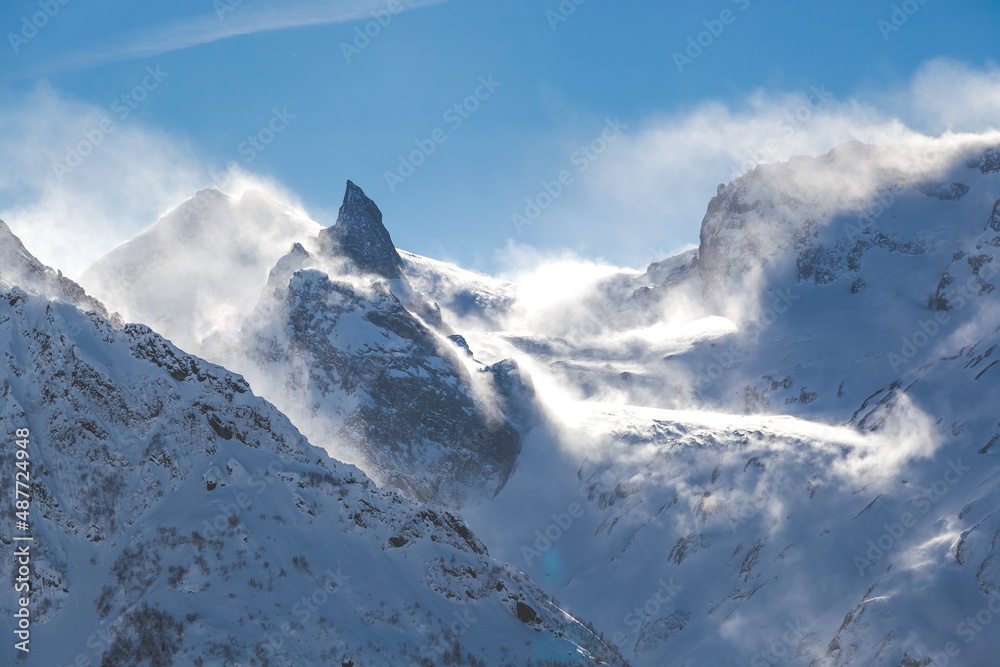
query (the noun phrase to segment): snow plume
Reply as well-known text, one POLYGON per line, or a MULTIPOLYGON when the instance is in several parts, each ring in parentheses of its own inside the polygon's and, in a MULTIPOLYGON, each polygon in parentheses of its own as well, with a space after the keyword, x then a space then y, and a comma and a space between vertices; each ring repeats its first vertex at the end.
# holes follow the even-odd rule
POLYGON ((649 475, 676 485, 685 479, 709 473, 722 459, 742 467, 752 456, 785 475, 793 475, 804 483, 813 478, 852 489, 888 483, 915 462, 932 457, 943 439, 931 417, 901 393, 879 429, 871 432, 783 415, 743 415, 703 410, 667 410, 629 406, 613 406, 590 402, 562 403, 553 425, 567 451, 580 460, 585 458, 611 466, 621 471, 646 467, 649 475), (704 457, 700 440, 710 434, 716 442, 717 456, 704 457), (707 470, 691 471, 679 462, 688 459, 689 449, 691 465, 708 466, 707 470), (609 440, 619 444, 609 448, 609 440))
POLYGON ((517 285, 517 299, 505 323, 505 330, 512 332, 530 332, 534 335, 547 336, 567 336, 592 334, 607 329, 609 315, 603 307, 600 291, 603 280, 620 273, 624 270, 602 262, 586 260, 568 252, 552 255, 544 255, 528 247, 514 245, 511 241, 501 254, 509 268, 500 277, 517 285))
POLYGON ((570 229, 573 237, 566 245, 590 240, 608 258, 643 258, 646 262, 661 259, 696 238, 707 200, 716 194, 717 184, 730 182, 759 164, 781 162, 800 155, 822 155, 834 147, 852 141, 868 144, 930 145, 942 134, 946 142, 968 135, 982 135, 996 130, 1000 111, 1000 70, 995 66, 975 68, 948 60, 929 61, 905 85, 886 91, 856 91, 831 89, 820 80, 797 91, 755 91, 737 103, 706 101, 674 113, 655 115, 635 123, 609 151, 581 176, 580 185, 559 209, 547 212, 544 224, 532 225, 531 234, 554 238, 570 229))
POLYGON ((131 119, 115 124, 112 132, 106 132, 115 117, 107 110, 63 97, 44 84, 18 100, 9 100, 0 111, 0 150, 7 158, 0 162, 0 193, 5 198, 1 216, 41 261, 75 277, 103 253, 145 228, 163 212, 191 195, 200 181, 193 150, 183 142, 131 119))
POLYGON ((857 480, 878 480, 887 481, 918 461, 933 457, 944 439, 935 418, 923 410, 904 393, 899 393, 879 429, 858 441, 846 457, 835 462, 834 469, 840 473, 857 480))
POLYGON ((197 151, 186 140, 129 117, 122 121, 113 109, 98 107, 63 96, 44 83, 0 110, 0 152, 9 157, 0 163, 0 195, 5 199, 0 215, 41 261, 75 278, 102 255, 144 230, 201 189, 216 188, 238 197, 251 190, 263 190, 305 216, 296 197, 274 180, 238 169, 214 175, 197 151))
POLYGON ((204 190, 165 215, 156 225, 110 253, 83 274, 80 281, 101 299, 112 304, 127 319, 146 323, 169 336, 182 348, 197 351, 206 338, 216 333, 236 330, 256 304, 272 267, 293 246, 317 235, 321 227, 310 220, 302 209, 281 203, 262 191, 250 188, 257 179, 247 178, 237 182, 243 193, 232 197, 216 190, 204 190))
POLYGON ((591 344, 630 348, 635 345, 648 345, 692 327, 694 322, 714 314, 695 289, 687 286, 671 292, 669 302, 637 298, 637 290, 654 286, 663 278, 654 272, 615 266, 604 261, 587 259, 569 251, 546 253, 511 241, 498 255, 502 279, 514 286, 515 299, 503 318, 502 327, 505 332, 545 337, 565 337, 575 344, 586 345, 591 344))

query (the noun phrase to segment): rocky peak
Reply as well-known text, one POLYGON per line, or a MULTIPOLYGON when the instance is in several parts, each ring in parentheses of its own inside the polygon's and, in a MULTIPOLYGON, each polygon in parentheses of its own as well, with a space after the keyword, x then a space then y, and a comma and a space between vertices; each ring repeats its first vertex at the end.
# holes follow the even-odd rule
POLYGON ((95 311, 120 325, 117 314, 111 315, 100 302, 88 295, 80 285, 64 276, 59 272, 43 264, 29 252, 5 222, 0 219, 0 285, 11 286, 15 285, 31 292, 74 305, 85 311, 95 311))
POLYGON ((931 227, 917 228, 913 211, 969 222, 968 226, 954 225, 948 245, 973 232, 972 222, 979 226, 981 205, 976 193, 977 183, 987 184, 961 167, 963 157, 967 168, 983 167, 983 176, 991 170, 991 153, 971 144, 951 145, 944 142, 928 151, 914 146, 873 146, 851 141, 820 157, 795 157, 786 162, 760 165, 721 189, 710 202, 700 232, 698 271, 706 286, 705 295, 730 293, 744 285, 753 288, 764 266, 772 274, 789 270, 781 280, 825 284, 841 278, 857 279, 866 253, 875 248, 907 256, 924 254, 944 243, 941 239, 930 241, 931 227), (941 203, 929 205, 927 197, 941 203))
POLYGON ((983 175, 1000 172, 1000 145, 987 148, 986 150, 970 159, 966 162, 966 166, 971 169, 979 169, 983 175))
POLYGON ((336 224, 320 233, 320 239, 329 249, 350 259, 357 268, 364 272, 377 274, 387 279, 397 279, 401 277, 402 261, 396 250, 388 232, 382 223, 382 215, 376 204, 366 196, 362 189, 349 180, 336 224))

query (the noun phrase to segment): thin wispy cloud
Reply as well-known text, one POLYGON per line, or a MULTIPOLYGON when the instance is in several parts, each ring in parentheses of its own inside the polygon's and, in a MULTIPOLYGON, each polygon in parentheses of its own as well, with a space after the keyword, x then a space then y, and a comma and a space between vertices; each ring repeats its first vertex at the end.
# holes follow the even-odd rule
POLYGON ((110 38, 106 45, 70 55, 53 69, 89 67, 113 62, 150 57, 244 35, 297 27, 341 23, 366 19, 372 20, 377 12, 397 14, 404 11, 442 4, 448 0, 400 0, 392 4, 387 0, 342 0, 282 3, 274 2, 267 6, 259 7, 242 4, 227 4, 223 1, 224 6, 214 13, 178 20, 151 28, 134 31, 110 38))

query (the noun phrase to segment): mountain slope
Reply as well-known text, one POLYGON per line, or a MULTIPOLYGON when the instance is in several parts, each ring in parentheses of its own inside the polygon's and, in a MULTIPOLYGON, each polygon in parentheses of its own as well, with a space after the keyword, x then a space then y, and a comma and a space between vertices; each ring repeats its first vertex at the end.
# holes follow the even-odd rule
MULTIPOLYGON (((135 303, 143 303, 142 321, 161 328, 172 340, 191 341, 195 334, 186 312, 191 308, 210 308, 206 318, 216 318, 216 311, 243 313, 202 336, 193 350, 244 375, 257 392, 276 404, 310 439, 341 460, 360 465, 379 485, 388 485, 421 502, 434 501, 457 507, 491 497, 502 487, 515 465, 525 424, 512 421, 518 406, 510 405, 495 374, 466 364, 437 306, 411 285, 377 206, 349 181, 336 225, 308 234, 309 226, 269 223, 298 236, 284 256, 260 250, 250 266, 255 270, 224 277, 241 254, 223 245, 211 247, 220 258, 217 267, 189 263, 188 244, 157 243, 163 275, 141 284, 121 279, 131 265, 146 265, 148 240, 183 220, 193 239, 203 239, 232 206, 224 195, 203 192, 144 235, 119 247, 84 276, 99 285, 117 285, 105 292, 128 313, 135 303), (201 219, 185 214, 199 199, 207 199, 201 219), (241 281, 241 291, 233 297, 218 282, 241 281), (162 295, 146 301, 146 290, 166 282, 162 295), (266 260, 272 262, 268 276, 255 277, 266 260), (253 306, 245 303, 253 292, 253 306)), ((276 217, 274 203, 260 206, 276 217)), ((273 249, 274 243, 262 241, 262 248, 273 249)), ((522 385, 506 388, 517 393, 522 385)))
MULTIPOLYGON (((347 414, 361 405, 342 400, 338 385, 371 358, 375 369, 393 369, 402 357, 404 384, 452 356, 424 354, 420 340, 449 340, 481 397, 495 391, 500 411, 511 424, 515 394, 534 422, 507 480, 494 499, 465 505, 463 515, 494 553, 528 574, 570 611, 592 620, 633 665, 769 664, 856 665, 992 664, 998 646, 988 622, 999 608, 1000 470, 995 464, 1000 428, 993 406, 1000 402, 1000 310, 994 274, 1000 173, 995 167, 999 136, 940 139, 915 147, 848 144, 819 157, 760 166, 718 190, 703 219, 699 248, 641 270, 588 276, 552 299, 533 299, 540 285, 510 285, 403 252, 400 279, 360 271, 346 252, 305 242, 280 261, 237 350, 254 350, 255 386, 280 373, 289 406, 338 415, 321 401, 332 395, 347 414), (359 350, 346 374, 337 370, 338 360, 359 350), (501 388, 514 371, 532 380, 501 388)), ((440 463, 437 449, 411 449, 416 478, 440 463)), ((368 383, 373 403, 394 392, 389 384, 368 383)), ((421 384, 413 383, 404 393, 422 401, 421 384)), ((422 387, 439 389, 438 378, 461 376, 450 370, 422 387)), ((412 416, 427 429, 436 420, 412 416)))
POLYGON ((163 333, 181 348, 197 353, 203 340, 215 332, 235 328, 254 306, 271 267, 296 241, 319 232, 320 226, 300 212, 257 191, 249 191, 236 198, 208 188, 164 216, 151 228, 105 255, 80 277, 80 282, 102 302, 112 304, 129 322, 142 322, 163 333))
MULTIPOLYGON (((336 462, 306 440, 278 410, 253 394, 243 378, 182 352, 144 325, 115 326, 97 312, 85 313, 71 303, 42 297, 32 285, 7 287, 0 297, 0 347, 3 351, 0 420, 6 434, 29 428, 30 531, 16 529, 11 504, 0 508, 0 540, 11 549, 14 535, 31 534, 31 651, 25 664, 169 665, 472 664, 528 664, 553 659, 587 660, 585 645, 614 665, 614 654, 517 571, 490 559, 483 545, 456 516, 432 507, 419 507, 391 492, 377 490, 360 470, 336 462)), ((13 609, 5 605, 0 624, 8 638, 14 626, 13 609)), ((0 450, 0 464, 14 470, 15 448, 0 450)), ((4 559, 0 576, 13 584, 14 560, 4 559)), ((15 664, 15 650, 8 642, 3 663, 15 664)), ((17 259, 4 252, 0 266, 12 266, 17 259)), ((5 238, 2 248, 21 248, 15 239, 5 238)))
POLYGON ((531 371, 540 395, 549 398, 549 429, 536 429, 525 444, 521 467, 494 502, 465 512, 486 543, 553 591, 570 609, 589 614, 635 665, 741 664, 880 665, 963 664, 993 664, 997 645, 985 622, 1000 609, 997 544, 1000 533, 1000 469, 994 463, 1000 430, 993 407, 1000 402, 1000 379, 994 359, 1000 344, 1000 307, 992 286, 993 216, 1000 194, 997 172, 979 169, 997 149, 974 142, 936 148, 925 162, 905 148, 844 146, 823 157, 762 166, 722 189, 707 211, 698 255, 669 276, 622 276, 619 281, 649 279, 632 300, 608 299, 605 335, 522 338, 502 332, 463 332, 472 350, 483 360, 512 355, 531 371), (956 296, 943 303, 934 298, 945 271, 956 296), (649 312, 658 313, 664 326, 644 329, 649 312))
POLYGON ((358 271, 379 276, 388 280, 401 279, 403 263, 392 242, 388 232, 383 225, 381 210, 352 182, 348 180, 343 203, 339 211, 337 223, 320 233, 320 243, 332 251, 347 257, 358 271))

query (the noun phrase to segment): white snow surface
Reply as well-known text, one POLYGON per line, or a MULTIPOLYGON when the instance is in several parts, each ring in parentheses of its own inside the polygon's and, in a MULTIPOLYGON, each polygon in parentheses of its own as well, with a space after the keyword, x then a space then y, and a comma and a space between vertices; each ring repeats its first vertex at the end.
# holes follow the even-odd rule
POLYGON ((81 276, 80 281, 89 292, 105 303, 113 303, 127 321, 143 322, 166 335, 182 349, 197 352, 205 339, 217 332, 236 328, 255 306, 269 271, 295 242, 318 233, 321 227, 298 210, 275 200, 260 191, 250 190, 235 198, 214 189, 206 189, 168 213, 152 227, 104 256, 81 276))
MULTIPOLYGON (((465 506, 461 513, 494 556, 521 570, 577 617, 589 619, 632 665, 993 665, 1000 650, 995 624, 1000 621, 1000 416, 1000 291, 1000 136, 910 146, 847 144, 823 156, 758 167, 720 190, 707 208, 698 249, 654 264, 646 271, 604 275, 547 299, 531 300, 546 284, 511 284, 403 252, 407 286, 389 285, 407 305, 419 296, 441 308, 439 334, 461 334, 473 356, 461 358, 471 372, 510 357, 531 377, 540 418, 523 443, 516 470, 494 499, 465 506)), ((356 346, 351 328, 337 338, 356 346)))
MULTIPOLYGON (((25 462, 30 478, 29 532, 16 528, 13 502, 0 506, 0 542, 12 550, 15 536, 31 535, 30 652, 22 657, 13 645, 15 620, 14 557, 0 561, 7 602, 0 610, 1 664, 66 665, 336 665, 537 664, 550 659, 580 663, 621 664, 612 651, 517 570, 494 560, 461 519, 438 507, 418 506, 395 493, 378 489, 362 471, 335 461, 304 438, 280 411, 253 393, 245 379, 183 352, 142 324, 114 324, 98 312, 80 310, 79 286, 61 297, 52 291, 50 270, 23 274, 0 294, 0 418, 7 445, 0 452, 0 464, 12 480, 16 461, 25 462), (13 445, 16 429, 30 429, 25 460, 13 445)), ((37 263, 2 227, 0 260, 5 280, 21 262, 37 263)))

